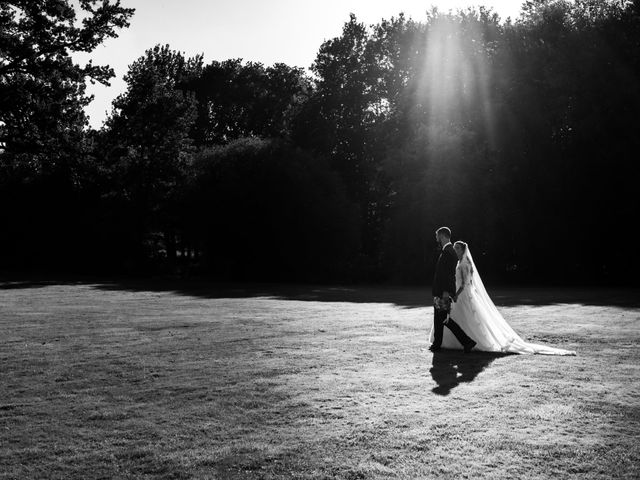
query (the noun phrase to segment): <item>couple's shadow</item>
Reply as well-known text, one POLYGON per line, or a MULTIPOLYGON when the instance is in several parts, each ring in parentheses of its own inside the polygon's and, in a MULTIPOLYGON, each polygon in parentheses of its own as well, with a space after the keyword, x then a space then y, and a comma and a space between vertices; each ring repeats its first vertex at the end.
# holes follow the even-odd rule
POLYGON ((430 373, 437 386, 432 389, 432 392, 439 395, 448 395, 452 389, 461 383, 473 381, 477 375, 496 359, 504 357, 508 355, 503 353, 479 352, 472 352, 468 354, 455 350, 442 350, 434 353, 430 373))

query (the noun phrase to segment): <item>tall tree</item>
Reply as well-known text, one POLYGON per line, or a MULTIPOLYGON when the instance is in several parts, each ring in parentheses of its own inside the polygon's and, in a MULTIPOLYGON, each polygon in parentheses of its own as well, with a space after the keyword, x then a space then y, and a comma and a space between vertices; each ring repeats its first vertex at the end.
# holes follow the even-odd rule
MULTIPOLYGON (((122 230, 117 233, 137 248, 143 247, 155 235, 162 235, 162 246, 170 259, 175 258, 176 232, 180 216, 176 210, 189 170, 194 145, 190 136, 197 114, 197 105, 194 93, 183 88, 202 73, 202 55, 189 58, 165 45, 150 49, 130 66, 125 78, 127 90, 113 101, 113 113, 107 120, 102 145, 105 164, 111 177, 113 190, 109 196, 118 204, 123 215, 122 230)), ((143 257, 145 252, 130 252, 143 257)))
POLYGON ((68 0, 1 0, 0 5, 0 112, 0 144, 3 150, 2 160, 5 168, 15 162, 31 170, 52 168, 70 151, 75 152, 81 143, 82 129, 87 124, 83 109, 92 99, 84 95, 86 78, 106 84, 114 72, 107 66, 97 66, 90 62, 83 67, 73 62, 71 52, 91 52, 107 38, 117 36, 117 29, 126 27, 134 9, 121 8, 120 1, 80 0, 80 8, 84 17, 79 25, 76 11, 68 0))
POLYGON ((118 29, 126 27, 134 9, 122 8, 119 1, 104 0, 80 0, 78 10, 67 0, 0 0, 0 205, 0 221, 11 235, 3 235, 0 241, 0 258, 3 262, 23 266, 78 261, 82 246, 88 244, 86 219, 91 218, 83 188, 87 149, 85 138, 86 117, 83 110, 91 99, 84 94, 87 79, 107 84, 114 72, 107 66, 76 64, 70 55, 74 52, 91 52, 107 38, 117 36, 118 29))
POLYGON ((369 29, 352 14, 344 27, 341 35, 322 44, 312 68, 316 78, 314 93, 298 112, 293 128, 293 139, 299 146, 311 149, 329 157, 332 167, 341 174, 351 197, 360 206, 363 228, 362 237, 363 253, 367 262, 376 262, 386 194, 385 177, 381 169, 382 140, 380 126, 388 111, 388 100, 382 96, 380 86, 385 65, 378 62, 379 56, 377 50, 379 44, 371 41, 369 29))

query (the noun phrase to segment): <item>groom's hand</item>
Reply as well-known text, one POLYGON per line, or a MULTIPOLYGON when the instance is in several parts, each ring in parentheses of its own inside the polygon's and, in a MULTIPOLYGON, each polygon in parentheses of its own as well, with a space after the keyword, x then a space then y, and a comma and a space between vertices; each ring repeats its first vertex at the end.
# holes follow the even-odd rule
POLYGON ((449 293, 446 291, 444 292, 443 293, 443 299, 448 300, 450 297, 449 293))

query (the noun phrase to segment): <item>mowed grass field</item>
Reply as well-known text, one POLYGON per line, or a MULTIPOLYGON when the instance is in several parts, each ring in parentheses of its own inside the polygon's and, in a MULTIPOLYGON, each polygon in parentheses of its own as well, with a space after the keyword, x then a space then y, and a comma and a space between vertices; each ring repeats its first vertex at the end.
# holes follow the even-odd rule
POLYGON ((416 478, 603 479, 640 477, 640 296, 637 291, 527 289, 489 290, 504 315, 524 338, 578 351, 577 357, 501 356, 480 353, 428 352, 426 340, 432 317, 429 289, 194 285, 155 283, 105 283, 5 282, 0 284, 0 479, 95 479, 99 478, 198 479, 359 479, 416 478))

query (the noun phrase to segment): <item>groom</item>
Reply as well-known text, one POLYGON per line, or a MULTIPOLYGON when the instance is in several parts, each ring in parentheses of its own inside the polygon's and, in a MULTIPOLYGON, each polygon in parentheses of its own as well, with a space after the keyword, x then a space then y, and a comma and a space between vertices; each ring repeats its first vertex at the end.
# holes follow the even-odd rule
POLYGON ((457 260, 457 256, 451 242, 451 230, 447 227, 441 227, 436 232, 436 240, 442 248, 436 264, 432 290, 434 301, 434 341, 429 349, 433 352, 440 351, 442 342, 444 325, 448 327, 463 347, 465 354, 469 352, 477 343, 467 336, 457 323, 448 316, 451 306, 451 296, 456 292, 455 275, 457 260))

